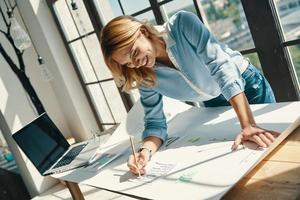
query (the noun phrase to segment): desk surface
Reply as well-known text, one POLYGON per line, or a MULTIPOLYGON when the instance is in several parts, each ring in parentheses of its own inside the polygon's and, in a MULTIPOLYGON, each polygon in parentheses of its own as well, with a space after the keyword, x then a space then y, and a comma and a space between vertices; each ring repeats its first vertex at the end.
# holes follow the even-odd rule
POLYGON ((300 200, 300 127, 299 127, 269 155, 245 177, 222 198, 228 200, 238 199, 249 200, 269 199, 300 200))
MULTIPOLYGON (((261 162, 255 169, 244 178, 234 187, 230 191, 223 199, 270 199, 268 198, 277 199, 296 199, 300 186, 299 181, 300 172, 299 174, 300 166, 299 168, 300 161, 299 157, 300 150, 297 146, 300 142, 300 127, 290 137, 277 147, 275 151, 261 162)), ((275 120, 276 116, 272 114, 272 119, 275 120)), ((91 185, 97 185, 96 182, 91 185)), ((76 181, 76 179, 70 179, 76 181)), ((296 112, 295 110, 292 112, 296 112)))
MULTIPOLYGON (((245 177, 234 186, 222 199, 225 200, 267 200, 271 199, 298 200, 300 199, 300 138, 300 127, 299 127, 268 156, 245 177)), ((112 192, 110 196, 106 191, 105 194, 105 199, 120 198, 123 200, 131 200, 136 199, 124 195, 121 197, 112 192)))

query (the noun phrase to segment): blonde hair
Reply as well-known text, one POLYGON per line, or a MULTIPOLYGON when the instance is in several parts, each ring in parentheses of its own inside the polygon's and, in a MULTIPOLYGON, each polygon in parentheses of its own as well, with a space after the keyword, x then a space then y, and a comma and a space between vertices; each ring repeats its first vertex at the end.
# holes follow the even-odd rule
POLYGON ((102 51, 104 58, 106 64, 110 70, 116 82, 117 86, 122 87, 122 91, 128 92, 132 89, 142 86, 150 87, 155 85, 156 79, 155 71, 151 68, 146 68, 142 67, 138 68, 131 68, 122 66, 118 63, 112 58, 112 54, 117 50, 127 47, 135 42, 139 35, 141 27, 144 27, 149 33, 150 39, 155 38, 162 38, 162 33, 158 32, 155 28, 148 24, 140 21, 130 16, 119 16, 110 21, 101 31, 100 42, 102 51))

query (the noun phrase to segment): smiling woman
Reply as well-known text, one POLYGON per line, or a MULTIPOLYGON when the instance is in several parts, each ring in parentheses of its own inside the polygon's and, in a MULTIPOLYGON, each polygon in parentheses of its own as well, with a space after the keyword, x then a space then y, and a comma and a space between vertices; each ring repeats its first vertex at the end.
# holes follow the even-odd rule
POLYGON ((145 128, 143 132, 143 144, 136 156, 139 164, 134 163, 134 155, 129 156, 128 167, 135 174, 144 174, 146 165, 150 157, 167 139, 167 125, 163 110, 162 95, 185 101, 202 102, 204 106, 209 107, 232 105, 240 122, 241 130, 231 148, 235 149, 245 140, 250 140, 263 147, 269 146, 274 140, 278 133, 260 128, 256 124, 249 104, 266 103, 271 103, 275 102, 274 94, 268 82, 263 75, 238 52, 231 49, 219 42, 202 23, 197 16, 189 12, 181 11, 174 15, 164 24, 162 32, 129 16, 121 16, 112 20, 102 29, 100 41, 105 61, 112 73, 119 86, 123 86, 123 90, 128 91, 138 87, 145 113, 144 122, 145 128))
POLYGON ((148 35, 146 31, 141 28, 141 30, 144 33, 140 33, 138 37, 133 44, 133 45, 116 50, 112 55, 113 60, 125 67, 133 68, 148 67, 153 67, 154 62, 151 60, 155 60, 155 52, 153 51, 153 47, 151 43, 147 39, 146 34, 148 35), (149 62, 153 64, 150 66, 149 65, 149 62), (151 57, 150 62, 149 61, 149 57, 150 59, 151 57))
POLYGON ((123 90, 128 91, 134 88, 137 88, 142 85, 153 86, 156 79, 153 69, 149 69, 154 66, 156 59, 162 58, 162 54, 166 52, 161 49, 165 48, 162 38, 162 33, 158 32, 155 28, 144 23, 138 21, 134 18, 129 16, 120 16, 111 21, 103 28, 100 42, 106 64, 110 69, 118 85, 123 85, 123 90))

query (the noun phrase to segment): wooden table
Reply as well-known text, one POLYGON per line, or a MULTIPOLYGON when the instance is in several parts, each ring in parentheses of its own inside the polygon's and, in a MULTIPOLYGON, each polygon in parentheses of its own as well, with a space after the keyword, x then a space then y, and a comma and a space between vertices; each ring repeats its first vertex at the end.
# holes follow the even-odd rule
POLYGON ((269 155, 244 178, 223 197, 224 200, 277 200, 300 200, 300 127, 299 127, 294 131, 269 155))

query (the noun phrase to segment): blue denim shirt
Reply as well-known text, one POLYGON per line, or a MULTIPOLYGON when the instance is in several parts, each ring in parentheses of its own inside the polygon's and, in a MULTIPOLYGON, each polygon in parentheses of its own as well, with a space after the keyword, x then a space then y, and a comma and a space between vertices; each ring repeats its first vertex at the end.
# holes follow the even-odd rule
POLYGON ((162 95, 168 96, 178 100, 198 102, 212 99, 222 94, 228 100, 232 97, 244 91, 244 81, 241 75, 241 66, 245 65, 245 58, 238 52, 232 50, 225 45, 221 44, 208 30, 202 23, 196 15, 185 11, 180 11, 171 17, 164 25, 166 33, 164 39, 166 43, 166 47, 169 57, 176 69, 157 64, 154 69, 157 77, 157 82, 154 87, 149 88, 143 87, 139 88, 141 98, 141 102, 144 108, 145 114, 144 123, 145 121, 145 129, 143 133, 143 139, 150 136, 155 136, 159 138, 164 142, 167 137, 167 129, 166 120, 163 111, 162 95))

